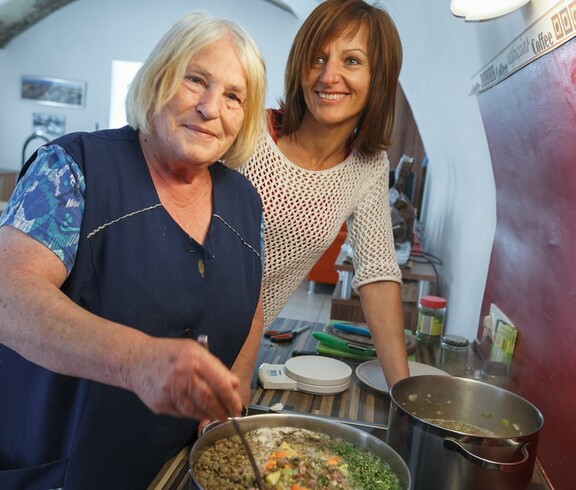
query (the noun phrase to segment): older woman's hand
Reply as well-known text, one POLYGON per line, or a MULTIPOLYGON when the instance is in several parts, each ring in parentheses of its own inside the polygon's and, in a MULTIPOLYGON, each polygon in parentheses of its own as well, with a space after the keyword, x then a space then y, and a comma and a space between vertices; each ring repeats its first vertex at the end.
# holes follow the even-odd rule
POLYGON ((142 351, 140 350, 130 372, 130 387, 154 413, 198 419, 225 419, 230 415, 239 415, 242 409, 239 378, 224 366, 220 360, 211 354, 198 342, 187 339, 166 339, 150 338, 142 351))

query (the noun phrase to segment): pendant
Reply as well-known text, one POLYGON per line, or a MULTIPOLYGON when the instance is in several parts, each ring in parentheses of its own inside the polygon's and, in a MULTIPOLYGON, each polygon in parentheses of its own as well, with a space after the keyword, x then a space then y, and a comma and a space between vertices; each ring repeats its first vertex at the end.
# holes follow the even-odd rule
POLYGON ((202 278, 204 278, 205 268, 204 261, 201 259, 199 259, 198 264, 198 270, 202 278))

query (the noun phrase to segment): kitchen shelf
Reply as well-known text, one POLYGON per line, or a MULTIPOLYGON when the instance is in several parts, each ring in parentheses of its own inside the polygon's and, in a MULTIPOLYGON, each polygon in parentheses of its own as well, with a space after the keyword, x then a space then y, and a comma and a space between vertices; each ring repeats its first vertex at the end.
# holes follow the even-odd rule
MULTIPOLYGON (((432 264, 410 260, 405 266, 401 268, 403 281, 402 293, 405 327, 415 331, 417 322, 417 308, 420 297, 429 293, 431 286, 437 282, 437 274, 432 264)), ((339 274, 340 278, 333 293, 331 305, 331 319, 355 322, 366 322, 361 307, 360 298, 354 293, 351 287, 354 268, 345 251, 341 250, 334 265, 339 274)))

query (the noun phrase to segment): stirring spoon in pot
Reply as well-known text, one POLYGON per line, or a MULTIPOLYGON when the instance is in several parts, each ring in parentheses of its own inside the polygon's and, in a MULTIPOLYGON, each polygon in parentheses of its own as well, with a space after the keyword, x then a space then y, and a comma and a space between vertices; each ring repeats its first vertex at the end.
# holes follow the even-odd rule
MULTIPOLYGON (((255 476, 257 487, 261 490, 265 490, 264 482, 254 455, 242 430, 239 425, 237 418, 229 413, 229 419, 244 448, 255 476)), ((204 346, 209 351, 208 342, 208 336, 204 334, 200 334, 197 338, 197 342, 204 346)))
POLYGON ((253 470, 255 475, 257 487, 261 490, 265 490, 265 486, 256 461, 252 451, 250 447, 246 438, 239 425, 236 417, 230 416, 229 420, 230 420, 233 426, 243 445, 253 470))

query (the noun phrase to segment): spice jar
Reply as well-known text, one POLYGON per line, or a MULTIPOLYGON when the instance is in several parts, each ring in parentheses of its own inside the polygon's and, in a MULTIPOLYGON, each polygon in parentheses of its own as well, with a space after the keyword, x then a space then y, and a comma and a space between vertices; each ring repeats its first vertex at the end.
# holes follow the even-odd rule
POLYGON ((453 376, 465 377, 466 371, 468 356, 469 340, 461 336, 449 334, 442 336, 440 359, 440 368, 453 376))
POLYGON ((422 296, 418 308, 418 319, 416 337, 419 342, 426 345, 438 345, 443 332, 444 318, 446 310, 446 299, 438 296, 422 296))

